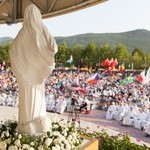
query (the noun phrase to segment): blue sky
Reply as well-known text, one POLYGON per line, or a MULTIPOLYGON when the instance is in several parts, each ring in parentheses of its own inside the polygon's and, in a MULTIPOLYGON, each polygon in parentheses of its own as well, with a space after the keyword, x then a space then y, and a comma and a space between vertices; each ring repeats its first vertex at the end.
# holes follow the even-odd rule
MULTIPOLYGON (((44 24, 46 25, 49 30, 50 33, 54 36, 67 36, 80 34, 87 33, 110 33, 123 32, 138 29, 146 29, 150 31, 150 0, 109 0, 101 4, 79 11, 60 16, 43 20, 44 24)), ((7 36, 15 38, 22 25, 19 22, 18 24, 12 25, 1 25, 0 23, 0 37, 3 37, 7 36)))

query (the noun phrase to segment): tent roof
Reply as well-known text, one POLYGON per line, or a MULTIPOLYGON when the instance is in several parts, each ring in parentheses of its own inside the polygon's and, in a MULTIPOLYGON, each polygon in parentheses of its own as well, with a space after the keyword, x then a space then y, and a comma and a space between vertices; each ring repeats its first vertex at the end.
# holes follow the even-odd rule
POLYGON ((43 18, 48 18, 61 15, 64 14, 75 11, 92 6, 103 2, 107 0, 0 0, 0 24, 5 23, 9 24, 14 23, 20 22, 22 21, 25 8, 30 4, 35 4, 40 10, 42 14, 43 18))

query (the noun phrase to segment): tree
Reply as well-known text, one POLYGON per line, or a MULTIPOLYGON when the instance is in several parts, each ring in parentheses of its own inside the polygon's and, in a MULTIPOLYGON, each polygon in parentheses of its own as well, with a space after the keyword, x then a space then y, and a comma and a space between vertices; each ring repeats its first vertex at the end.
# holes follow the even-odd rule
POLYGON ((101 60, 106 60, 108 57, 109 59, 113 57, 113 51, 108 43, 105 44, 102 44, 98 50, 99 58, 100 56, 101 60))
POLYGON ((70 52, 68 47, 66 43, 67 42, 62 42, 58 47, 58 51, 55 56, 56 61, 56 65, 59 66, 64 66, 66 63, 70 56, 70 52))
POLYGON ((148 67, 150 67, 150 53, 146 55, 145 56, 146 59, 145 62, 148 67))
MULTIPOLYGON (((132 57, 132 61, 134 64, 134 68, 137 69, 141 69, 142 68, 142 64, 143 60, 141 56, 141 54, 140 56, 138 52, 135 52, 133 56, 132 57)), ((143 65, 143 67, 144 67, 144 66, 143 65)))
POLYGON ((0 63, 3 63, 4 60, 6 64, 8 66, 10 66, 10 59, 9 50, 11 46, 11 43, 7 43, 6 45, 2 46, 0 46, 0 63))
POLYGON ((135 53, 139 53, 137 54, 142 57, 143 60, 144 58, 144 53, 142 49, 138 48, 134 49, 134 51, 132 52, 132 56, 136 55, 135 54, 135 53))
POLYGON ((96 48, 97 50, 97 48, 95 43, 93 42, 91 42, 91 43, 87 45, 85 49, 83 51, 82 56, 83 60, 83 64, 88 66, 89 67, 95 66, 93 67, 95 67, 97 62, 96 58, 97 52, 96 48))
POLYGON ((125 66, 127 66, 129 62, 128 61, 129 57, 129 53, 125 45, 123 44, 118 44, 116 48, 115 49, 114 54, 114 58, 117 58, 119 64, 122 64, 123 61, 125 64, 125 66))
POLYGON ((78 45, 75 45, 72 51, 73 57, 73 62, 76 67, 79 67, 83 65, 82 62, 82 57, 83 49, 81 45, 77 44, 78 45))

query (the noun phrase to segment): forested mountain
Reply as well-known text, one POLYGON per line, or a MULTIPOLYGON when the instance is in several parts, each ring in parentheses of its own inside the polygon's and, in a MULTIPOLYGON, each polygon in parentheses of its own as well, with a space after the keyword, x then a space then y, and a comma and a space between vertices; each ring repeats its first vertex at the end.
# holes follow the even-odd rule
MULTIPOLYGON (((58 45, 62 42, 65 41, 69 47, 72 47, 78 44, 82 45, 83 47, 92 42, 93 42, 98 46, 102 44, 107 43, 113 48, 114 47, 118 44, 121 43, 125 44, 129 51, 130 52, 137 48, 139 48, 143 50, 143 52, 148 53, 150 53, 150 31, 142 29, 138 29, 140 30, 135 30, 126 32, 118 33, 89 33, 77 35, 65 37, 55 37, 58 45)), ((8 42, 12 40, 12 38, 8 37, 2 37, 4 38, 0 38, 0 45, 3 45, 8 42)))
POLYGON ((59 44, 63 41, 65 41, 69 47, 73 47, 74 45, 79 44, 83 46, 85 46, 91 42, 93 42, 97 44, 95 45, 100 45, 106 43, 108 43, 111 47, 115 47, 117 44, 121 43, 125 44, 128 49, 130 52, 134 50, 135 48, 139 48, 143 50, 143 52, 148 53, 150 53, 150 31, 142 29, 138 30, 135 30, 126 32, 118 33, 90 33, 78 35, 71 36, 65 37, 55 37, 58 44, 59 44))
MULTIPOLYGON (((63 66, 68 67, 72 64, 68 63, 68 59, 69 61, 72 55, 73 58, 73 65, 77 67, 78 66, 84 66, 93 67, 98 66, 98 62, 102 62, 102 61, 107 59, 116 58, 119 64, 123 63, 124 61, 125 67, 131 69, 131 64, 134 64, 134 68, 138 69, 142 69, 150 65, 150 31, 146 30, 133 30, 135 31, 131 31, 119 33, 110 33, 96 34, 90 33, 79 35, 64 37, 55 37, 59 48, 57 53, 55 56, 56 66, 58 67, 63 66)), ((10 61, 9 50, 11 46, 11 41, 14 39, 7 37, 4 38, 0 38, 0 63, 3 63, 4 59, 5 60, 6 64, 10 65, 10 61)))

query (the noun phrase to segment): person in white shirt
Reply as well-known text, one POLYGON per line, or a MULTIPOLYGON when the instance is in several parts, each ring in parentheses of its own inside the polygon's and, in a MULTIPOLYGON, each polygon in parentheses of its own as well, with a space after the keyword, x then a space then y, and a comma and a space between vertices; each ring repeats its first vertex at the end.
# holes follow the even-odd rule
POLYGON ((106 119, 110 120, 114 118, 114 114, 116 109, 116 106, 114 102, 112 102, 112 103, 108 108, 107 112, 106 113, 106 119))
POLYGON ((72 97, 67 97, 66 100, 66 110, 67 112, 71 111, 71 101, 72 97))
POLYGON ((7 99, 7 94, 6 93, 2 93, 0 96, 1 102, 3 106, 7 105, 5 103, 6 97, 7 99))
POLYGON ((139 108, 136 103, 132 103, 132 106, 131 106, 136 113, 138 113, 139 112, 139 108))
POLYGON ((150 124, 150 111, 148 115, 147 113, 146 116, 145 120, 142 120, 141 124, 141 128, 144 129, 146 124, 150 124))
POLYGON ((119 112, 120 104, 116 103, 115 102, 115 107, 116 105, 114 112, 114 114, 113 118, 115 119, 119 112))
POLYGON ((148 106, 150 104, 148 96, 144 96, 144 98, 143 105, 147 105, 148 106))
POLYGON ((124 105, 126 113, 130 110, 129 104, 125 102, 124 105))
POLYGON ((122 120, 125 115, 126 111, 124 105, 124 103, 120 103, 118 111, 118 113, 115 118, 117 121, 122 121, 122 120))
POLYGON ((144 130, 145 136, 150 136, 150 123, 148 123, 144 125, 144 130))
POLYGON ((133 126, 134 120, 135 116, 136 118, 136 114, 135 109, 134 111, 132 107, 131 106, 129 112, 127 112, 123 119, 122 124, 122 125, 129 126, 133 126))
POLYGON ((140 129, 142 129, 141 122, 145 120, 146 118, 146 114, 143 109, 140 109, 138 113, 136 118, 134 120, 134 127, 140 129))
POLYGON ((64 97, 62 96, 60 96, 59 99, 59 101, 57 105, 56 112, 60 114, 63 114, 66 108, 66 101, 64 97))
POLYGON ((86 109, 87 110, 85 111, 90 110, 90 102, 86 96, 84 96, 83 99, 82 105, 81 103, 79 110, 81 114, 82 109, 86 109))
POLYGON ((142 108, 145 113, 148 114, 149 114, 149 103, 148 105, 144 104, 142 108))

